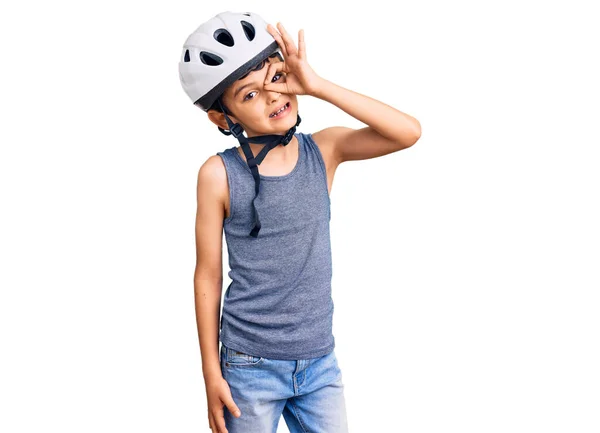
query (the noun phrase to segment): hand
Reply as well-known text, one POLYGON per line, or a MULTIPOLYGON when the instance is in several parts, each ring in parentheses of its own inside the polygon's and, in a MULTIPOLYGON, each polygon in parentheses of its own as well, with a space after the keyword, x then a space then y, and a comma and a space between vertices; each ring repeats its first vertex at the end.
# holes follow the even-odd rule
POLYGON ((318 90, 323 79, 315 73, 308 63, 306 57, 306 50, 304 40, 304 31, 300 28, 298 39, 298 50, 292 39, 279 21, 278 26, 281 34, 270 24, 267 25, 267 30, 276 40, 284 57, 284 61, 270 64, 268 69, 264 87, 267 90, 290 94, 303 95, 314 95, 318 90), (277 82, 272 82, 272 78, 279 72, 285 73, 285 80, 281 82, 281 78, 277 82))
POLYGON ((226 405, 228 410, 237 418, 238 418, 242 415, 232 397, 229 386, 225 379, 221 376, 217 376, 212 379, 205 381, 206 385, 209 427, 213 433, 227 433, 228 431, 225 424, 223 406, 226 405))

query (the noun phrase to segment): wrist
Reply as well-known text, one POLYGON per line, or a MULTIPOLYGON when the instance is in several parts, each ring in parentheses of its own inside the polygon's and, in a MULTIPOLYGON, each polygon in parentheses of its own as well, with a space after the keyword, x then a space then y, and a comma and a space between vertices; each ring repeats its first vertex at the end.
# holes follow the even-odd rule
POLYGON ((325 78, 319 77, 318 81, 317 79, 317 84, 314 88, 310 95, 317 98, 322 99, 326 91, 326 89, 329 83, 325 78))
POLYGON ((220 362, 215 364, 211 363, 210 365, 204 365, 202 366, 203 374, 205 381, 208 381, 214 378, 218 378, 222 377, 220 362))
POLYGON ((220 371, 212 374, 205 374, 203 375, 204 379, 204 383, 208 386, 212 384, 218 383, 224 379, 222 374, 220 371))

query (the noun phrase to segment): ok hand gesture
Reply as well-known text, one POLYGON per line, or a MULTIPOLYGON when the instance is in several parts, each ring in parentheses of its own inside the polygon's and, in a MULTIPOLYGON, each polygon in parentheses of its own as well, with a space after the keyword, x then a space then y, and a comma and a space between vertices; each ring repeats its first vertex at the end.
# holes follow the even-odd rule
POLYGON ((304 40, 304 32, 302 28, 299 32, 297 49, 294 42, 279 21, 278 26, 280 33, 270 24, 267 25, 267 30, 276 40, 284 57, 284 61, 270 64, 267 74, 264 87, 267 90, 276 91, 282 93, 301 95, 315 95, 319 88, 322 82, 322 78, 315 73, 308 63, 306 57, 306 50, 304 40), (271 82, 273 77, 280 72, 284 72, 285 80, 279 80, 275 82, 271 82))

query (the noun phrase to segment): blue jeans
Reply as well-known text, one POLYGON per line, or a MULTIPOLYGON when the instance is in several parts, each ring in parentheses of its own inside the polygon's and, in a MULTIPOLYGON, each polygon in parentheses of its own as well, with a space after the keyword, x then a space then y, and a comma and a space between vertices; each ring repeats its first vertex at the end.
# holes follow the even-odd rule
POLYGON ((229 385, 233 399, 241 411, 241 416, 237 418, 224 406, 225 425, 229 433, 275 433, 282 414, 290 433, 347 433, 348 431, 342 375, 334 351, 321 357, 297 360, 283 360, 260 357, 237 351, 222 344, 220 355, 222 375, 229 385))

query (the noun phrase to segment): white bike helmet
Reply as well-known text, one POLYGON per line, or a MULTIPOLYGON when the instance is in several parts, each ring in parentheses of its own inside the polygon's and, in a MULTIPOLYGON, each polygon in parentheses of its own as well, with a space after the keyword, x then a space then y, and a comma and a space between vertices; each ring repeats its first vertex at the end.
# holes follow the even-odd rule
POLYGON ((243 129, 239 123, 233 124, 221 99, 225 90, 237 80, 245 75, 270 56, 280 51, 277 42, 267 30, 267 23, 257 14, 249 12, 241 13, 228 11, 218 14, 198 27, 185 41, 179 65, 179 76, 183 88, 194 104, 207 112, 216 102, 222 111, 229 127, 229 132, 219 128, 224 135, 233 135, 239 141, 255 181, 255 197, 253 201, 255 216, 255 224, 249 236, 257 237, 261 227, 260 221, 254 202, 260 190, 260 178, 258 166, 270 150, 280 144, 285 146, 290 142, 301 119, 298 113, 296 124, 283 135, 266 135, 247 138, 243 134, 243 129), (255 158, 248 143, 250 139, 254 143, 266 144, 255 158))

